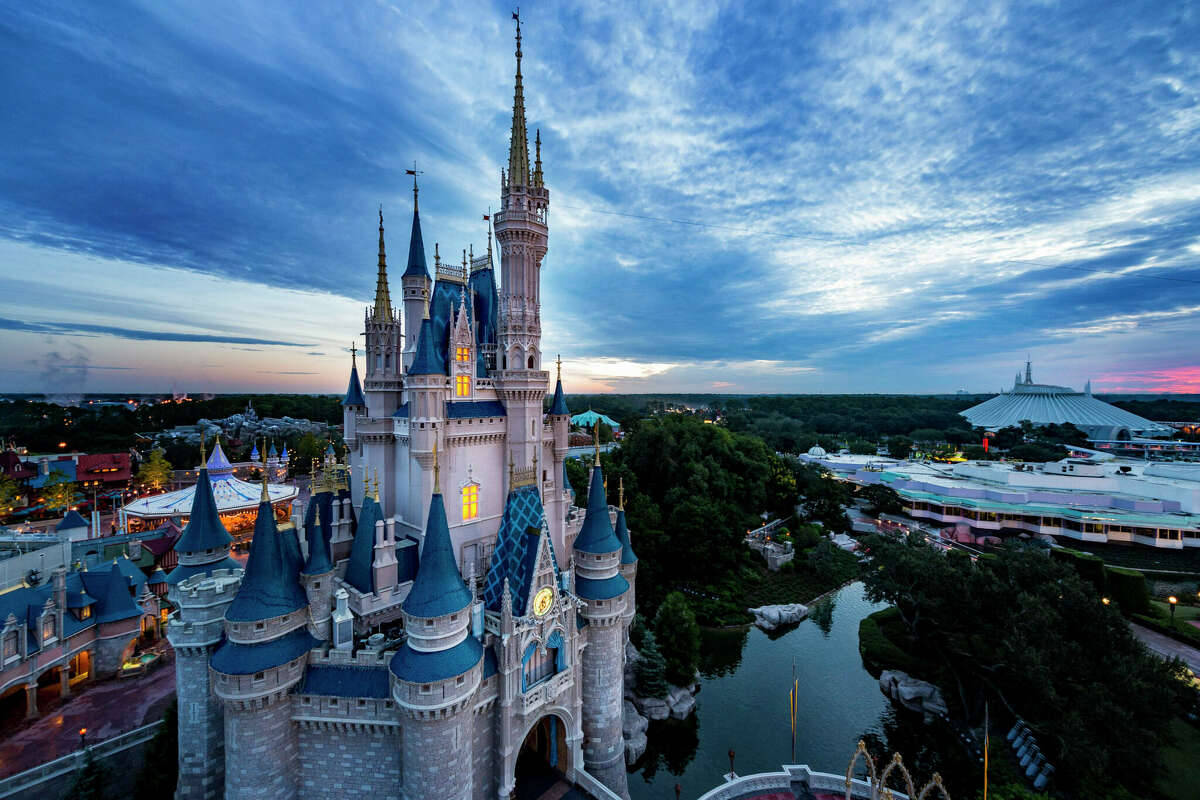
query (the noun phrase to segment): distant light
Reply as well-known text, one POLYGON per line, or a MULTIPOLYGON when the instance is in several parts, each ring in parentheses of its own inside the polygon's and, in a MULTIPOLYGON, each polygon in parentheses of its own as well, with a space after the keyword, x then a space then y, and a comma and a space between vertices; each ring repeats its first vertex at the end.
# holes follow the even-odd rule
POLYGON ((1178 601, 1177 597, 1172 595, 1168 597, 1168 601, 1171 605, 1175 605, 1178 601))
POLYGON ((59 449, 66 448, 67 444, 65 441, 60 441, 58 445, 59 449))

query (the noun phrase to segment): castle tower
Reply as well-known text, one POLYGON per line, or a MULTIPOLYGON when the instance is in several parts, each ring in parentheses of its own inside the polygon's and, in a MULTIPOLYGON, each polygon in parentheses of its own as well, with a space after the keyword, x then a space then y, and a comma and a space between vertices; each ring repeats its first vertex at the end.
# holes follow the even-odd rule
POLYGON ((619 570, 622 546, 612 527, 605 492, 597 439, 596 452, 585 519, 575 543, 575 593, 587 603, 582 613, 588 623, 588 644, 582 656, 582 707, 584 742, 584 759, 586 770, 622 797, 628 797, 622 728, 623 718, 623 686, 626 605, 630 594, 630 586, 619 570))
POLYGON ((483 645, 470 633, 472 594, 465 584, 455 561, 434 456, 435 490, 431 498, 423 548, 414 584, 402 607, 408 639, 390 662, 392 696, 405 718, 401 757, 402 797, 408 800, 470 800, 473 796, 473 698, 481 682, 483 667, 483 645))
POLYGON ((398 408, 401 386, 402 364, 401 320, 392 307, 388 285, 382 209, 379 214, 379 243, 377 285, 374 306, 366 310, 364 323, 366 340, 365 354, 366 360, 365 394, 370 417, 388 417, 398 408))
POLYGON ((218 569, 208 573, 197 573, 173 587, 177 609, 173 614, 166 633, 175 652, 176 690, 178 705, 178 749, 179 773, 175 796, 176 800, 222 800, 225 796, 225 738, 223 704, 213 693, 209 667, 210 658, 223 637, 225 611, 234 598, 242 571, 238 569, 218 569))
POLYGON ((412 227, 407 265, 402 280, 405 337, 403 351, 403 364, 406 371, 412 363, 415 354, 421 321, 424 314, 425 305, 430 298, 431 286, 424 249, 419 216, 417 180, 414 167, 413 182, 414 206, 412 227))
POLYGON ((278 531, 264 485, 251 548, 240 588, 225 614, 225 639, 210 659, 215 693, 224 705, 225 765, 225 797, 230 800, 293 800, 297 797, 296 770, 298 747, 296 728, 292 721, 293 687, 302 679, 309 651, 320 644, 307 630, 309 619, 308 599, 298 579, 299 550, 292 530, 278 531))
POLYGON ((218 442, 211 459, 204 460, 203 440, 201 446, 202 465, 194 492, 193 503, 188 523, 173 547, 178 556, 178 565, 167 575, 168 599, 177 604, 175 593, 177 585, 188 578, 209 573, 219 569, 240 570, 242 565, 230 557, 232 538, 220 520, 209 475, 209 465, 218 466, 222 460, 228 466, 218 442))
POLYGON ((344 427, 344 440, 348 448, 352 452, 356 451, 357 441, 356 435, 357 425, 357 417, 365 415, 367 410, 367 404, 360 383, 356 360, 356 346, 352 344, 352 367, 346 394, 342 402, 344 427))
MULTIPOLYGON (((565 459, 568 452, 570 416, 563 389, 561 377, 561 357, 556 360, 557 372, 556 386, 548 416, 548 421, 553 433, 552 457, 546 468, 548 476, 553 478, 564 490, 570 487, 566 479, 565 459)), ((571 501, 569 494, 565 491, 560 491, 543 498, 548 511, 548 525, 554 542, 556 553, 565 555, 568 551, 565 540, 566 536, 565 526, 567 509, 571 501)))
POLYGON ((376 522, 381 520, 378 503, 364 488, 364 497, 358 519, 358 527, 352 546, 344 578, 346 582, 363 594, 369 594, 377 591, 374 580, 373 559, 376 531, 376 522))
POLYGON ((501 250, 501 281, 498 340, 498 370, 495 382, 496 391, 506 407, 508 428, 507 436, 510 455, 516 463, 531 464, 541 440, 542 405, 549 374, 541 370, 540 273, 542 260, 547 251, 548 232, 547 221, 549 194, 543 183, 540 165, 540 135, 536 172, 530 173, 521 66, 521 32, 518 18, 516 37, 516 70, 513 113, 508 170, 502 181, 501 208, 494 218, 495 234, 501 250))
POLYGON ((448 363, 452 364, 451 374, 452 390, 455 400, 469 400, 473 397, 477 360, 477 346, 472 332, 467 306, 465 287, 450 332, 448 363))
POLYGON ((321 641, 329 641, 331 637, 331 621, 334 566, 331 559, 330 544, 326 535, 330 528, 322 525, 320 505, 316 505, 312 524, 306 524, 305 528, 308 556, 303 568, 300 572, 300 579, 307 598, 310 617, 309 631, 321 641))
POLYGON ((630 588, 626 601, 626 607, 623 619, 626 637, 636 612, 635 585, 638 560, 632 548, 630 534, 626 522, 623 477, 619 484, 619 499, 615 525, 615 533, 621 544, 621 551, 619 571, 629 584, 630 588))
MULTIPOLYGON (((421 468, 409 471, 412 478, 409 488, 409 495, 405 500, 408 509, 421 509, 432 490, 431 472, 433 461, 433 453, 445 412, 444 408, 446 375, 441 366, 431 320, 426 307, 420 326, 416 351, 406 379, 410 437, 410 455, 421 468)), ((387 518, 395 513, 395 499, 385 496, 381 504, 382 515, 387 518)))

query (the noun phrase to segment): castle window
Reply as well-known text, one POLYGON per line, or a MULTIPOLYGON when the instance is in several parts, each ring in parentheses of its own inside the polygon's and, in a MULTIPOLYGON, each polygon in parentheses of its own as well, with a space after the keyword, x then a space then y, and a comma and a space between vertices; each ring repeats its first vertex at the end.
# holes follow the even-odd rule
POLYGON ((427 685, 420 686, 420 694, 431 694, 431 685, 427 685))
POLYGON ((91 606, 83 606, 78 611, 78 619, 83 620, 89 619, 91 616, 91 606))
POLYGON ((263 622, 257 622, 255 625, 255 630, 264 630, 265 628, 265 623, 263 622))
POLYGON ((456 680, 456 686, 462 686, 465 682, 465 676, 459 676, 456 680))
POLYGON ((462 489, 462 518, 464 521, 475 519, 478 514, 478 504, 479 484, 469 484, 462 489))
POLYGON ((264 680, 265 676, 265 672, 258 672, 254 674, 253 681, 260 681, 264 680))
POLYGON ((456 396, 463 397, 469 396, 470 390, 470 377, 466 375, 459 375, 456 379, 456 396))
POLYGON ((456 347, 456 361, 462 363, 468 362, 470 351, 468 347, 456 347))
POLYGON ((3 660, 6 662, 19 657, 19 649, 18 651, 19 641, 17 631, 14 630, 5 635, 3 645, 3 660))
POLYGON ((43 642, 50 642, 56 639, 56 623, 55 618, 51 615, 47 615, 43 621, 43 642))

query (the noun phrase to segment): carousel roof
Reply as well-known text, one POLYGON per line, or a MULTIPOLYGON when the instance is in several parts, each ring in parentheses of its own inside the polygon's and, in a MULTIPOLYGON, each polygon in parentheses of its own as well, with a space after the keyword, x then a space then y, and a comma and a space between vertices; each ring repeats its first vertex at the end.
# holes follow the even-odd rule
MULTIPOLYGON (((256 508, 261 499, 262 485, 241 480, 233 476, 233 469, 218 441, 206 464, 218 513, 256 508)), ((140 518, 152 518, 191 515, 196 489, 194 485, 182 489, 137 500, 123 507, 128 515, 140 518)), ((267 488, 271 504, 297 497, 297 487, 280 484, 269 484, 267 488)))

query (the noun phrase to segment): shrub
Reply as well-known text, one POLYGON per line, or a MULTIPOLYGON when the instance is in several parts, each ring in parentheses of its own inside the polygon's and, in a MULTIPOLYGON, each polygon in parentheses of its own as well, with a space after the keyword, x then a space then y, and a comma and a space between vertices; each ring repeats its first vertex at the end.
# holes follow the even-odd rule
POLYGON ((682 593, 672 592, 666 596, 655 617, 654 628, 656 639, 666 661, 666 675, 668 680, 678 685, 689 685, 693 680, 699 663, 700 631, 694 614, 682 593))
POLYGON ((635 667, 635 672, 637 692, 640 697, 652 697, 661 698, 666 696, 669 690, 669 686, 665 678, 666 662, 656 643, 653 631, 647 629, 644 634, 643 645, 640 651, 640 658, 635 667))
POLYGON ((1108 594, 1124 614, 1145 613, 1150 609, 1149 600, 1144 574, 1135 570, 1112 567, 1106 567, 1105 572, 1108 594))
POLYGON ((1105 587, 1104 562, 1100 557, 1091 554, 1064 548, 1055 548, 1052 552, 1053 557, 1071 566, 1085 582, 1090 583, 1098 593, 1104 593, 1105 587))
POLYGON ((900 618, 899 611, 894 607, 889 607, 868 616, 861 620, 859 628, 859 651, 864 664, 869 673, 876 677, 885 669, 893 669, 903 671, 911 675, 915 675, 924 671, 921 662, 888 636, 889 632, 895 635, 901 635, 904 624, 900 618))

